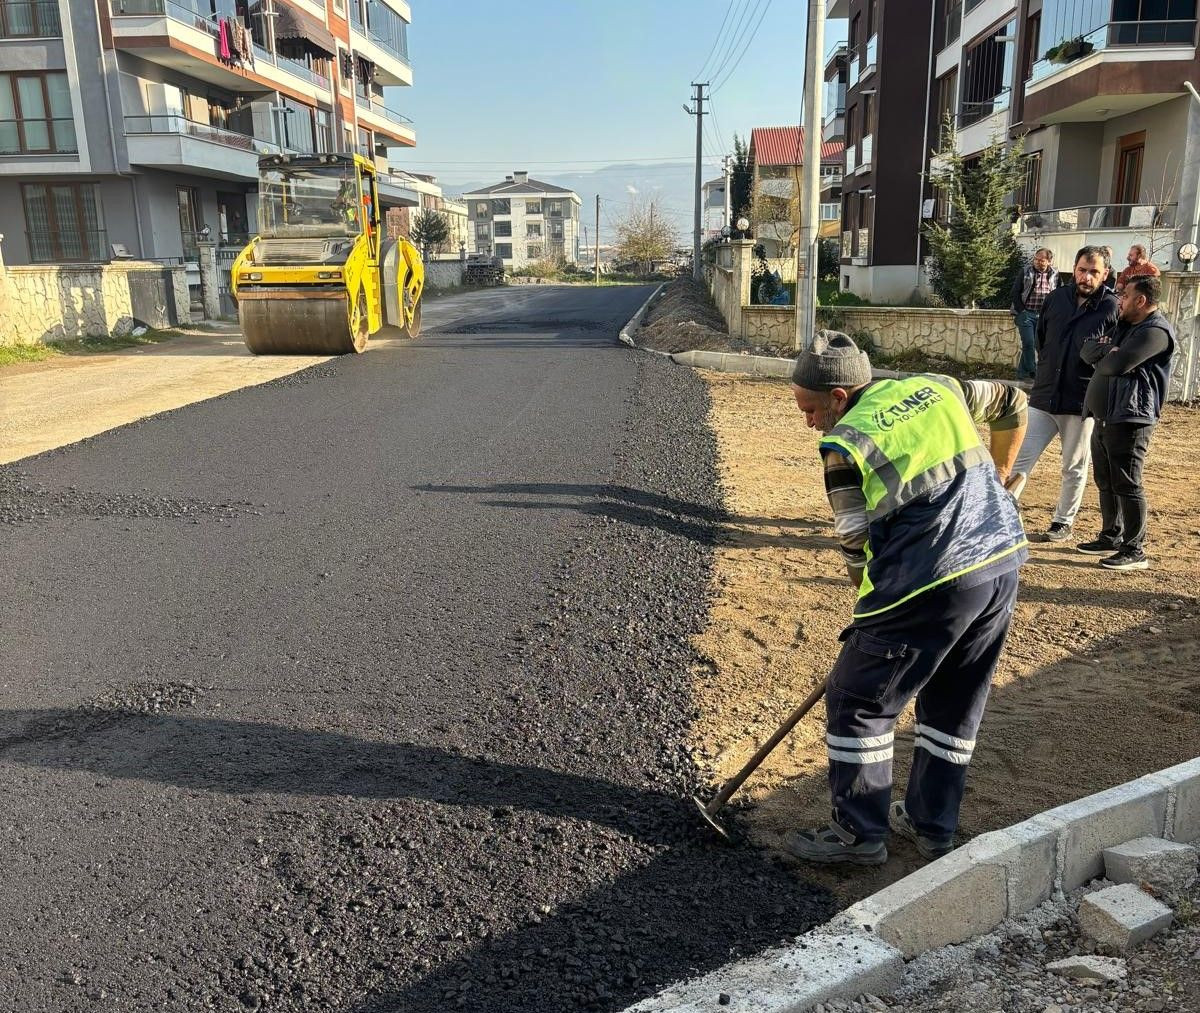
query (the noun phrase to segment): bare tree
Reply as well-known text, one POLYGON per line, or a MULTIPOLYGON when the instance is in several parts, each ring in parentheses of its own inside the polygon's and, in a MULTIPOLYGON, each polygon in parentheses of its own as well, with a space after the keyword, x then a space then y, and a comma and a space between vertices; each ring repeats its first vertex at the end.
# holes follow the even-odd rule
POLYGON ((1178 232, 1178 224, 1176 220, 1178 176, 1179 164, 1173 160, 1173 152, 1169 152, 1163 168, 1162 177, 1158 186, 1146 189, 1147 202, 1153 205, 1153 221, 1147 229, 1147 256, 1153 262, 1158 253, 1173 246, 1178 232), (1175 168, 1169 178, 1167 166, 1174 164, 1175 168))
POLYGON ((616 250, 618 258, 645 265, 645 271, 649 273, 653 261, 667 259, 678 244, 678 236, 672 225, 659 213, 655 213, 653 203, 639 202, 634 203, 616 226, 617 239, 616 250))

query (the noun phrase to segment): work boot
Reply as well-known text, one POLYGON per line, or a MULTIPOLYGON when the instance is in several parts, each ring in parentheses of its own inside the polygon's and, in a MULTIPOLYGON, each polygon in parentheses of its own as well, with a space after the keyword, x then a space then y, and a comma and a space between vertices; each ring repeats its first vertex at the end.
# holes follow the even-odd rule
POLYGON ((914 844, 921 856, 932 861, 954 850, 952 840, 936 838, 922 834, 916 827, 908 813, 903 802, 893 802, 890 809, 889 820, 892 831, 914 844))
POLYGON ((1045 532, 1031 535, 1030 541, 1042 543, 1048 542, 1053 543, 1067 541, 1071 536, 1071 524, 1053 521, 1045 532))
POLYGON ((886 863, 888 856, 885 841, 865 841, 839 825, 831 822, 815 828, 795 831, 787 835, 784 842, 786 848, 793 856, 809 862, 824 864, 876 865, 886 863))

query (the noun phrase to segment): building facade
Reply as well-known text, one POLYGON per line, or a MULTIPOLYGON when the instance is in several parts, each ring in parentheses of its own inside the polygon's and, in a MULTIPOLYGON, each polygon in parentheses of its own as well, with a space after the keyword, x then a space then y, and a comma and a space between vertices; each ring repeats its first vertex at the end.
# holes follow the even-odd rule
POLYGON ((502 182, 462 194, 462 200, 467 206, 469 229, 468 249, 473 253, 484 253, 499 257, 508 269, 519 268, 548 257, 558 257, 571 264, 579 262, 581 198, 573 191, 531 178, 526 171, 516 171, 502 182))
MULTIPOLYGON (((411 121, 384 102, 384 87, 412 85, 406 33, 412 14, 403 0, 69 0, 0 0, 0 230, 6 263, 106 261, 116 253, 137 258, 191 261, 205 236, 234 247, 255 229, 257 157, 268 152, 360 151, 386 171, 388 147, 415 145, 411 121)), ((384 205, 413 203, 413 194, 380 178, 384 205)))
MULTIPOLYGON (((797 211, 797 195, 801 186, 805 137, 801 126, 752 128, 748 150, 751 173, 752 227, 756 241, 763 245, 766 256, 772 259, 794 256, 798 239, 799 215, 797 211)), ((821 197, 819 234, 824 237, 836 235, 840 210, 834 201, 825 201, 824 196, 840 185, 842 173, 843 143, 839 137, 821 143, 821 197)))
POLYGON ((387 213, 387 226, 389 238, 410 238, 410 231, 413 220, 421 210, 437 211, 445 218, 449 231, 448 239, 428 252, 435 254, 459 254, 467 249, 469 232, 466 203, 445 196, 436 176, 408 170, 393 169, 390 178, 397 186, 414 192, 418 198, 418 205, 411 207, 407 206, 390 208, 387 213))
POLYGON ((847 19, 845 116, 844 120, 845 154, 842 187, 840 287, 872 300, 903 299, 919 287, 919 247, 929 103, 931 32, 934 3, 905 0, 833 0, 829 8, 830 19, 847 19))

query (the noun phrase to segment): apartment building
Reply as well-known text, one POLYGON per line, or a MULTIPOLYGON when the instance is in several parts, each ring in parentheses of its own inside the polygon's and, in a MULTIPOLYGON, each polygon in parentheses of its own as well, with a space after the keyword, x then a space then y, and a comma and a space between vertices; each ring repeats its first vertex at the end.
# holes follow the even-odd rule
MULTIPOLYGON (((411 121, 384 101, 384 87, 412 85, 406 33, 412 15, 405 0, 0 0, 0 228, 8 264, 109 260, 115 253, 143 258, 193 261, 200 237, 238 245, 255 226, 256 160, 261 153, 358 150, 386 170, 388 147, 415 145, 411 121)), ((379 188, 385 206, 417 203, 412 191, 386 182, 379 188)))
POLYGON ((728 225, 726 204, 727 192, 727 180, 724 176, 705 181, 702 185, 703 233, 705 240, 721 237, 723 228, 728 225))
MULTIPOLYGON (((748 158, 751 170, 753 231, 756 241, 762 245, 768 259, 794 257, 798 235, 794 212, 802 174, 805 137, 803 127, 797 126, 758 127, 751 130, 748 158)), ((835 200, 825 201, 824 197, 840 186, 842 175, 843 145, 840 137, 821 142, 821 197, 819 234, 824 237, 837 235, 840 210, 835 200)))
POLYGON ((824 71, 825 89, 823 100, 822 140, 824 145, 834 144, 840 146, 838 157, 822 165, 820 184, 820 200, 822 207, 822 238, 841 238, 841 200, 844 165, 846 100, 849 69, 849 48, 845 42, 835 42, 826 53, 824 71))
POLYGON ((841 194, 841 288, 873 300, 906 298, 920 283, 917 266, 922 207, 922 174, 927 144, 926 128, 929 118, 929 59, 934 3, 929 0, 831 0, 828 18, 846 20, 845 158, 841 194))
POLYGON ((409 238, 412 221, 421 210, 435 211, 443 215, 449 228, 448 239, 430 252, 437 254, 457 254, 467 249, 469 232, 466 202, 446 197, 435 175, 405 170, 392 169, 390 180, 399 186, 410 189, 418 195, 419 204, 415 207, 396 207, 388 210, 386 223, 389 237, 393 238, 400 237, 409 238))
POLYGON ((518 268, 547 257, 562 257, 569 263, 579 262, 581 198, 573 191, 531 178, 526 171, 515 171, 502 182, 464 193, 461 199, 467 204, 470 233, 469 252, 489 253, 502 259, 507 268, 518 268))

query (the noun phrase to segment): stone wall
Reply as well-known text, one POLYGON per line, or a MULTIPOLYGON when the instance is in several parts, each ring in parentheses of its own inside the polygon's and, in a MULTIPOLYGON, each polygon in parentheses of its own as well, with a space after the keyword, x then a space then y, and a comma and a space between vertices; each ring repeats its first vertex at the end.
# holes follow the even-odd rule
POLYGON ((165 267, 147 262, 121 262, 104 265, 55 265, 0 268, 0 345, 37 344, 77 338, 129 333, 136 327, 165 328, 191 322, 190 295, 183 266, 165 267))
POLYGON ((462 285, 464 270, 464 262, 458 259, 443 261, 428 261, 425 265, 425 286, 431 289, 441 289, 454 287, 462 285))

